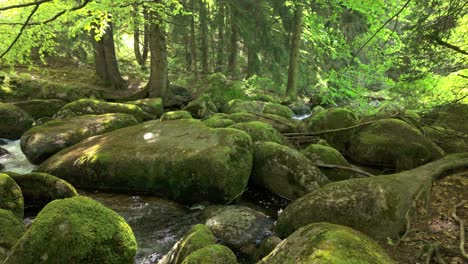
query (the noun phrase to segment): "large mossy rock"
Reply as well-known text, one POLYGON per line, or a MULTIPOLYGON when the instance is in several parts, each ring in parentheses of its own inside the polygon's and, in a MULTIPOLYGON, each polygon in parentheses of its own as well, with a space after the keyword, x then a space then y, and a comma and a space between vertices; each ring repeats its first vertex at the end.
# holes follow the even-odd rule
MULTIPOLYGON (((332 130, 355 126, 358 122, 356 115, 351 111, 347 109, 343 108, 333 108, 328 110, 319 111, 303 121, 303 123, 299 129, 303 131, 310 132, 315 132, 327 130, 332 130)), ((351 129, 343 131, 336 132, 332 132, 321 135, 332 147, 342 152, 344 151, 355 131, 356 130, 351 129)))
POLYGON ((454 103, 456 104, 450 104, 438 107, 427 113, 423 117, 423 121, 427 124, 438 126, 454 130, 463 133, 467 133, 468 129, 468 122, 465 121, 468 120, 468 104, 454 103))
POLYGON ((468 152, 468 130, 464 133, 448 128, 437 126, 423 126, 422 129, 427 137, 434 142, 444 150, 448 153, 457 153, 468 152))
POLYGON ((225 246, 221 245, 210 245, 196 251, 189 255, 181 264, 209 264, 207 263, 214 264, 236 264, 238 263, 235 255, 230 249, 225 246))
POLYGON ((64 263, 91 264, 95 263, 124 264, 133 264, 137 246, 135 238, 131 229, 122 217, 99 203, 87 197, 75 197, 51 202, 39 213, 32 225, 15 245, 5 260, 4 264, 64 263))
POLYGON ((252 121, 250 122, 243 122, 232 125, 229 128, 239 129, 249 134, 254 142, 259 141, 267 141, 274 142, 280 144, 288 144, 288 140, 280 133, 270 125, 266 123, 257 121, 252 121))
MULTIPOLYGON (((314 163, 319 164, 336 165, 346 167, 351 167, 351 165, 343 156, 339 151, 331 147, 319 144, 311 144, 305 149, 301 151, 302 153, 314 163)), ((321 171, 326 175, 329 180, 333 181, 337 181, 349 179, 357 176, 352 172, 345 170, 333 168, 320 168, 321 171)))
POLYGON ((0 209, 0 263, 5 258, 8 252, 24 233, 26 229, 22 221, 15 216, 11 211, 0 209))
POLYGON ((10 210, 15 216, 21 219, 23 218, 24 210, 24 202, 20 187, 18 185, 11 177, 6 174, 0 173, 0 209, 10 210))
POLYGON ((284 240, 267 256, 259 264, 327 264, 331 263, 336 264, 396 264, 378 244, 365 235, 353 229, 343 226, 326 223, 314 223, 301 228, 284 240))
POLYGON ((254 145, 254 162, 251 179, 253 183, 269 190, 272 192, 291 200, 297 199, 319 188, 323 185, 329 182, 326 176, 316 167, 312 163, 307 157, 295 149, 272 142, 256 142, 254 145))
POLYGON ((56 99, 34 99, 30 100, 11 103, 19 107, 28 113, 32 118, 37 119, 45 117, 51 117, 63 107, 68 103, 64 100, 56 99))
POLYGON ((286 106, 280 104, 260 101, 251 101, 233 100, 223 105, 223 112, 228 114, 239 113, 243 112, 257 114, 272 114, 284 117, 285 118, 290 119, 294 114, 292 110, 286 106))
POLYGON ((45 205, 54 200, 73 197, 78 195, 78 194, 74 187, 67 182, 52 175, 44 173, 38 173, 35 172, 22 175, 11 174, 10 177, 18 184, 21 189, 24 200, 25 208, 37 211, 41 210, 45 205))
POLYGON ((181 264, 187 256, 197 250, 205 247, 216 244, 216 238, 211 231, 206 225, 198 224, 193 226, 185 236, 178 242, 177 242, 172 251, 161 260, 158 264, 181 264))
POLYGON ((121 129, 85 140, 52 156, 38 168, 38 171, 46 172, 66 180, 78 188, 118 191, 131 193, 140 192, 163 195, 177 201, 188 203, 194 203, 203 201, 226 202, 230 201, 239 195, 246 187, 251 170, 253 153, 250 135, 235 129, 211 129, 198 120, 188 120, 158 121, 150 121, 134 126, 121 129))
POLYGON ((21 140, 21 149, 30 162, 34 164, 40 164, 48 158, 59 151, 75 144, 86 138, 102 134, 121 128, 138 124, 137 120, 131 115, 117 113, 119 114, 90 115, 80 116, 50 121, 45 124, 34 127, 22 135, 21 140))
POLYGON ((257 247, 256 245, 261 243, 263 239, 272 233, 273 225, 273 220, 266 215, 260 212, 245 206, 232 205, 228 206, 213 206, 207 207, 203 213, 206 220, 205 224, 210 228, 215 236, 219 239, 221 243, 226 245, 244 255, 249 257, 255 253, 257 247))
POLYGON ((428 139, 412 126, 400 120, 394 119, 382 119, 362 129, 351 141, 348 151, 349 157, 356 162, 363 164, 384 168, 391 168, 400 171, 417 167, 426 163, 443 157, 444 151, 434 143, 428 139))
POLYGON ((133 104, 138 106, 145 112, 149 114, 154 118, 152 119, 159 118, 164 112, 164 106, 162 98, 147 98, 143 99, 140 99, 135 101, 131 101, 127 103, 129 104, 133 104))
POLYGON ((139 122, 152 119, 151 115, 145 112, 138 106, 134 104, 115 103, 111 102, 102 101, 93 99, 81 99, 76 101, 69 103, 63 107, 60 111, 55 114, 54 117, 63 118, 86 115, 98 115, 112 113, 121 113, 130 115, 134 117, 139 122))
POLYGON ((4 138, 8 139, 13 140, 19 139, 24 132, 31 128, 33 124, 33 120, 29 114, 25 111, 18 107, 12 104, 4 103, 0 102, 0 138, 4 138))
POLYGON ((225 128, 230 126, 236 124, 236 122, 228 118, 228 115, 223 113, 218 113, 204 120, 203 121, 204 124, 209 127, 214 128, 225 128))
POLYGON ((218 112, 218 110, 216 106, 211 99, 209 95, 205 94, 203 94, 197 98, 189 103, 184 109, 190 112, 194 117, 199 118, 206 118, 213 115, 218 112))
POLYGON ((448 170, 466 167, 468 163, 468 153, 448 155, 442 159, 411 170, 384 176, 347 180, 331 183, 291 203, 280 215, 277 222, 276 231, 280 237, 286 237, 298 229, 311 223, 326 222, 347 226, 362 232, 377 240, 385 242, 389 239, 395 241, 399 235, 406 227, 407 217, 411 212, 414 203, 417 198, 425 197, 421 193, 425 191, 430 191, 429 187, 436 178, 448 170))
POLYGON ((270 114, 263 114, 261 115, 243 112, 239 113, 235 113, 228 115, 228 119, 232 120, 237 123, 243 122, 258 121, 270 124, 273 127, 281 133, 287 133, 296 132, 297 127, 298 123, 296 120, 286 118, 281 116, 270 114))
POLYGON ((177 111, 170 111, 163 114, 160 118, 161 121, 175 120, 186 119, 191 119, 193 118, 190 112, 183 110, 179 110, 177 111))

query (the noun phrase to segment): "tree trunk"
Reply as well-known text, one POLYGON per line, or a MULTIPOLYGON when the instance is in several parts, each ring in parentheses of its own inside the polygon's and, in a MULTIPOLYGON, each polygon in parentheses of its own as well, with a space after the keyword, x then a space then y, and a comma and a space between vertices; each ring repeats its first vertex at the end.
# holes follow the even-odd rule
POLYGON ((149 30, 149 13, 145 6, 143 9, 144 21, 144 29, 143 44, 142 59, 144 63, 143 62, 142 68, 143 70, 146 69, 146 62, 148 58, 149 48, 150 31, 149 30))
POLYGON ((297 87, 299 64, 300 40, 301 39, 302 27, 303 7, 300 2, 296 4, 296 8, 294 14, 293 31, 291 37, 291 42, 289 63, 288 78, 287 88, 286 92, 286 96, 291 97, 289 98, 296 101, 297 93, 297 87))
POLYGON ((259 66, 260 62, 257 54, 257 50, 255 46, 255 44, 251 43, 251 45, 248 49, 247 60, 248 58, 247 67, 247 78, 251 77, 254 75, 259 75, 260 73, 260 68, 259 66))
POLYGON ((94 31, 95 30, 91 30, 91 34, 95 60, 95 67, 96 73, 101 80, 102 80, 104 84, 110 86, 115 89, 125 89, 127 86, 127 82, 122 78, 119 70, 117 61, 116 56, 113 35, 113 26, 111 22, 108 22, 107 27, 104 33, 100 39, 96 41, 96 35, 94 31))
POLYGON ((140 50, 140 32, 139 9, 137 5, 136 4, 133 6, 134 10, 134 15, 133 13, 134 19, 134 35, 133 33, 134 39, 134 51, 135 57, 139 65, 143 68, 145 63, 143 60, 142 54, 140 50))
POLYGON ((202 73, 206 73, 205 74, 209 72, 209 56, 208 38, 208 34, 207 13, 207 8, 205 3, 201 0, 199 0, 200 12, 201 42, 201 53, 202 69, 202 73))
POLYGON ((158 16, 159 15, 152 11, 150 15, 152 23, 150 25, 150 42, 151 62, 150 75, 149 80, 147 86, 149 97, 160 97, 166 99, 168 87, 168 56, 166 40, 166 36, 158 16))
POLYGON ((225 47, 224 33, 225 23, 224 25, 225 15, 225 10, 223 1, 221 0, 219 3, 218 18, 217 16, 218 36, 217 54, 216 63, 216 67, 215 71, 218 72, 222 72, 224 67, 224 45, 225 47))
POLYGON ((236 73, 237 62, 238 50, 238 36, 239 32, 235 17, 235 12, 233 7, 231 7, 230 10, 230 20, 231 28, 229 50, 228 67, 228 71, 231 75, 235 75, 236 73))
POLYGON ((193 70, 195 74, 195 77, 198 77, 197 59, 196 52, 196 41, 195 22, 195 0, 191 0, 191 6, 192 12, 190 24, 190 33, 191 31, 190 38, 190 42, 191 58, 191 62, 193 66, 193 70))

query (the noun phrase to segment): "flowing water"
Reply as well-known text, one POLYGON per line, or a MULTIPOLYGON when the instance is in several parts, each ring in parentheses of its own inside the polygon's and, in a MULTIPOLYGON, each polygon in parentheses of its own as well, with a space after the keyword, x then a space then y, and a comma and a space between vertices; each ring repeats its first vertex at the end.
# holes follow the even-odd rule
POLYGON ((292 118, 298 120, 302 120, 307 118, 311 116, 311 113, 307 113, 309 114, 298 115, 294 114, 292 118))
POLYGON ((7 150, 10 154, 0 157, 0 164, 3 164, 5 166, 4 171, 9 171, 18 173, 22 174, 30 172, 36 168, 36 166, 30 163, 24 155, 21 150, 20 145, 20 140, 12 141, 5 139, 0 139, 8 144, 1 146, 3 148, 7 150))

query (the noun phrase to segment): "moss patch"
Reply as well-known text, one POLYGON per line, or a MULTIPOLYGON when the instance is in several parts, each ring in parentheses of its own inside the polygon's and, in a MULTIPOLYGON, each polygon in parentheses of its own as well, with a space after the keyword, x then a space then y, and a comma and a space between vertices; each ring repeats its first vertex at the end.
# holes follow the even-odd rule
POLYGON ((38 215, 33 224, 11 250, 9 257, 5 260, 4 264, 23 263, 21 264, 50 263, 98 263, 133 264, 137 246, 136 241, 131 229, 124 219, 111 210, 89 198, 83 197, 76 197, 50 202, 38 215))
POLYGON ((210 245, 196 251, 189 255, 181 264, 203 264, 207 263, 214 264, 238 264, 236 257, 232 251, 228 248, 224 246, 220 245, 210 245))
POLYGON ((20 219, 24 218, 23 217, 24 205, 23 195, 22 197, 21 188, 17 184, 11 177, 6 174, 0 173, 0 209, 10 210, 14 215, 20 219))
MULTIPOLYGON (((311 144, 305 149, 301 152, 314 163, 336 165, 348 167, 352 167, 349 163, 343 156, 340 152, 335 149, 331 147, 318 144, 311 144)), ((339 169, 323 168, 319 169, 332 181, 346 180, 355 176, 352 172, 339 169)))
POLYGON ((16 242, 24 233, 26 229, 21 220, 18 219, 11 211, 0 209, 0 262, 6 257, 7 253, 16 242))
POLYGON ((14 140, 20 138, 23 133, 32 127, 33 121, 31 117, 27 112, 16 106, 12 104, 4 103, 0 102, 0 138, 4 138, 14 140))
POLYGON ((205 225, 201 224, 197 224, 191 228, 191 229, 184 238, 182 238, 178 247, 172 258, 171 264, 179 264, 189 255, 193 252, 197 250, 207 246, 216 244, 216 239, 210 229, 205 225))
POLYGON ((192 116, 190 112, 184 110, 180 110, 178 111, 170 111, 163 114, 160 118, 161 121, 173 120, 186 119, 192 119, 192 116))
POLYGON ((280 144, 287 144, 288 140, 280 133, 270 125, 266 123, 257 121, 253 121, 249 122, 243 122, 230 126, 230 128, 238 129, 243 131, 247 133, 251 136, 253 141, 267 141, 274 142, 280 144))

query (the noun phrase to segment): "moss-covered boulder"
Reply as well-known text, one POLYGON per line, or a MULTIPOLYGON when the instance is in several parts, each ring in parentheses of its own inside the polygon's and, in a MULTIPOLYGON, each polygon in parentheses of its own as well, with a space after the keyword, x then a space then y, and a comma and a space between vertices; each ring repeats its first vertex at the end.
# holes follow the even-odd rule
POLYGON ((460 132, 449 128, 445 128, 440 126, 423 126, 422 129, 427 137, 434 142, 444 150, 448 153, 457 153, 468 152, 468 131, 465 133, 460 132))
POLYGON ((284 117, 271 114, 266 114, 258 115, 250 113, 243 112, 239 113, 235 113, 228 116, 228 119, 230 119, 237 123, 243 122, 258 121, 270 124, 273 127, 277 130, 282 133, 286 133, 295 132, 298 124, 297 120, 289 119, 284 117))
MULTIPOLYGON (((349 127, 356 125, 358 121, 356 115, 351 111, 347 109, 343 108, 334 108, 316 112, 310 117, 304 120, 299 129, 306 132, 314 132, 328 130, 332 130, 349 127)), ((332 132, 321 135, 330 145, 341 152, 343 152, 349 142, 355 131, 356 130, 351 129, 343 131, 336 132, 332 132)))
POLYGON ((428 113, 423 114, 423 120, 425 124, 429 124, 434 126, 438 126, 454 130, 463 133, 467 133, 468 129, 468 122, 465 121, 468 120, 468 104, 457 103, 453 104, 449 104, 438 107, 433 109, 428 113))
POLYGON ((15 216, 11 211, 0 209, 0 263, 6 257, 7 253, 24 233, 26 229, 22 221, 15 216))
POLYGON ((234 129, 213 129, 206 126, 199 120, 186 119, 167 121, 150 121, 134 126, 121 129, 85 140, 52 156, 38 168, 38 171, 46 172, 68 181, 76 187, 95 190, 123 191, 128 193, 141 192, 163 195, 172 199, 187 203, 194 203, 204 201, 228 202, 239 195, 247 185, 252 165, 252 145, 250 136, 244 132, 234 129))
POLYGON ((146 98, 144 99, 140 99, 135 101, 131 101, 127 103, 129 104, 133 104, 138 106, 145 112, 149 114, 154 118, 151 119, 159 118, 164 112, 164 107, 163 100, 160 98, 146 98))
POLYGON ((34 99, 30 100, 11 103, 19 107, 28 113, 32 118, 37 119, 45 117, 51 117, 63 107, 68 103, 64 100, 58 99, 34 99))
POLYGON ((223 107, 223 112, 228 114, 245 112, 249 113, 260 114, 272 114, 284 117, 290 119, 294 114, 291 109, 286 106, 280 104, 260 101, 251 101, 233 100, 226 103, 223 107))
POLYGON ((256 142, 254 145, 254 161, 251 178, 252 183, 267 189, 272 192, 291 200, 295 200, 319 188, 323 185, 329 182, 326 176, 303 154, 296 150, 286 146, 271 142, 256 142))
POLYGON ((60 200, 56 200, 48 204, 39 214, 31 226, 11 250, 9 256, 5 259, 4 264, 20 263, 24 264, 47 263, 84 263, 88 264, 97 263, 133 264, 137 246, 135 238, 131 229, 122 217, 99 203, 87 197, 76 197, 60 200))
POLYGON ((205 223, 212 231, 215 236, 219 239, 221 243, 226 245, 244 255, 248 257, 252 256, 256 250, 256 245, 261 243, 263 239, 272 233, 273 227, 273 220, 266 215, 262 213, 245 206, 231 205, 227 206, 211 206, 206 208, 203 214, 206 220, 205 223))
POLYGON ((184 109, 190 112, 194 117, 199 118, 206 118, 213 115, 218 112, 218 110, 216 106, 211 99, 209 95, 205 94, 203 94, 197 98, 189 103, 184 109))
POLYGON ((298 229, 311 223, 326 222, 347 226, 362 232, 379 241, 386 242, 390 239, 394 241, 399 238, 400 233, 406 229, 407 218, 410 214, 416 199, 421 197, 422 191, 428 191, 434 179, 447 171, 465 166, 468 162, 468 153, 447 156, 439 160, 411 170, 384 176, 346 180, 331 183, 291 203, 279 216, 275 232, 282 238, 286 237, 298 229))
POLYGON ((12 104, 4 103, 0 102, 0 138, 4 138, 8 139, 13 140, 19 139, 23 133, 32 127, 33 121, 31 117, 27 112, 16 106, 12 104))
MULTIPOLYGON (((302 153, 314 163, 319 164, 336 165, 346 167, 351 167, 351 165, 343 156, 340 152, 335 149, 331 147, 320 144, 311 144, 305 149, 301 151, 302 153)), ((334 181, 345 180, 356 176, 353 172, 345 170, 333 168, 320 168, 321 171, 326 175, 329 180, 334 181)))
POLYGON ((203 121, 204 124, 209 127, 214 128, 225 128, 235 124, 237 123, 230 119, 229 119, 227 114, 222 113, 218 113, 204 120, 203 121))
POLYGON ((189 255, 181 264, 203 264, 207 263, 214 264, 236 264, 238 263, 235 255, 230 249, 225 246, 221 245, 210 245, 196 251, 189 255))
POLYGON ((208 77, 205 83, 206 88, 203 93, 203 95, 208 95, 216 106, 217 109, 220 109, 228 102, 235 99, 239 99, 243 100, 248 98, 248 97, 243 88, 234 84, 229 83, 228 79, 221 73, 216 73, 209 76, 208 77))
POLYGON ((67 182, 52 175, 44 173, 32 173, 21 175, 11 174, 10 177, 18 184, 21 189, 24 200, 25 208, 36 211, 42 209, 45 205, 54 200, 73 197, 78 195, 78 194, 74 187, 67 182))
POLYGON ((178 242, 176 244, 172 253, 166 256, 163 260, 158 263, 162 264, 181 264, 188 255, 199 249, 212 245, 216 244, 216 239, 210 229, 205 225, 201 224, 197 224, 191 228, 187 234, 178 242))
POLYGON ((86 138, 102 134, 121 128, 134 125, 138 123, 134 116, 118 113, 116 114, 90 115, 80 116, 50 121, 42 125, 36 126, 24 133, 21 139, 21 149, 30 162, 34 164, 40 164, 48 158, 59 151, 75 144, 86 138))
POLYGON ((183 110, 179 110, 177 111, 170 111, 163 114, 160 118, 161 121, 173 120, 188 119, 192 119, 192 116, 190 112, 183 110))
POLYGON ((53 116, 59 118, 64 118, 76 116, 89 115, 98 115, 112 113, 121 113, 130 115, 134 117, 139 122, 152 119, 151 115, 145 112, 138 106, 134 104, 116 103, 103 101, 92 99, 82 99, 69 103, 63 107, 63 108, 53 116))
POLYGON ((243 131, 247 133, 251 136, 253 141, 267 141, 274 142, 280 144, 287 144, 288 140, 280 133, 270 125, 266 123, 257 121, 252 121, 250 122, 244 122, 238 123, 229 127, 230 128, 238 129, 243 131))
POLYGON ((0 173, 0 209, 10 210, 15 216, 21 219, 23 218, 24 210, 24 202, 20 187, 18 185, 11 177, 6 174, 0 173))
POLYGON ((396 264, 378 244, 365 235, 348 227, 326 223, 314 223, 301 228, 284 240, 267 256, 259 264, 326 264, 330 263, 337 264, 396 264))
POLYGON ((394 119, 382 119, 362 129, 351 141, 348 151, 349 157, 356 162, 363 164, 384 168, 391 168, 399 171, 414 168, 429 162, 440 158, 444 155, 444 151, 434 143, 428 139, 412 126, 400 120, 394 119))

